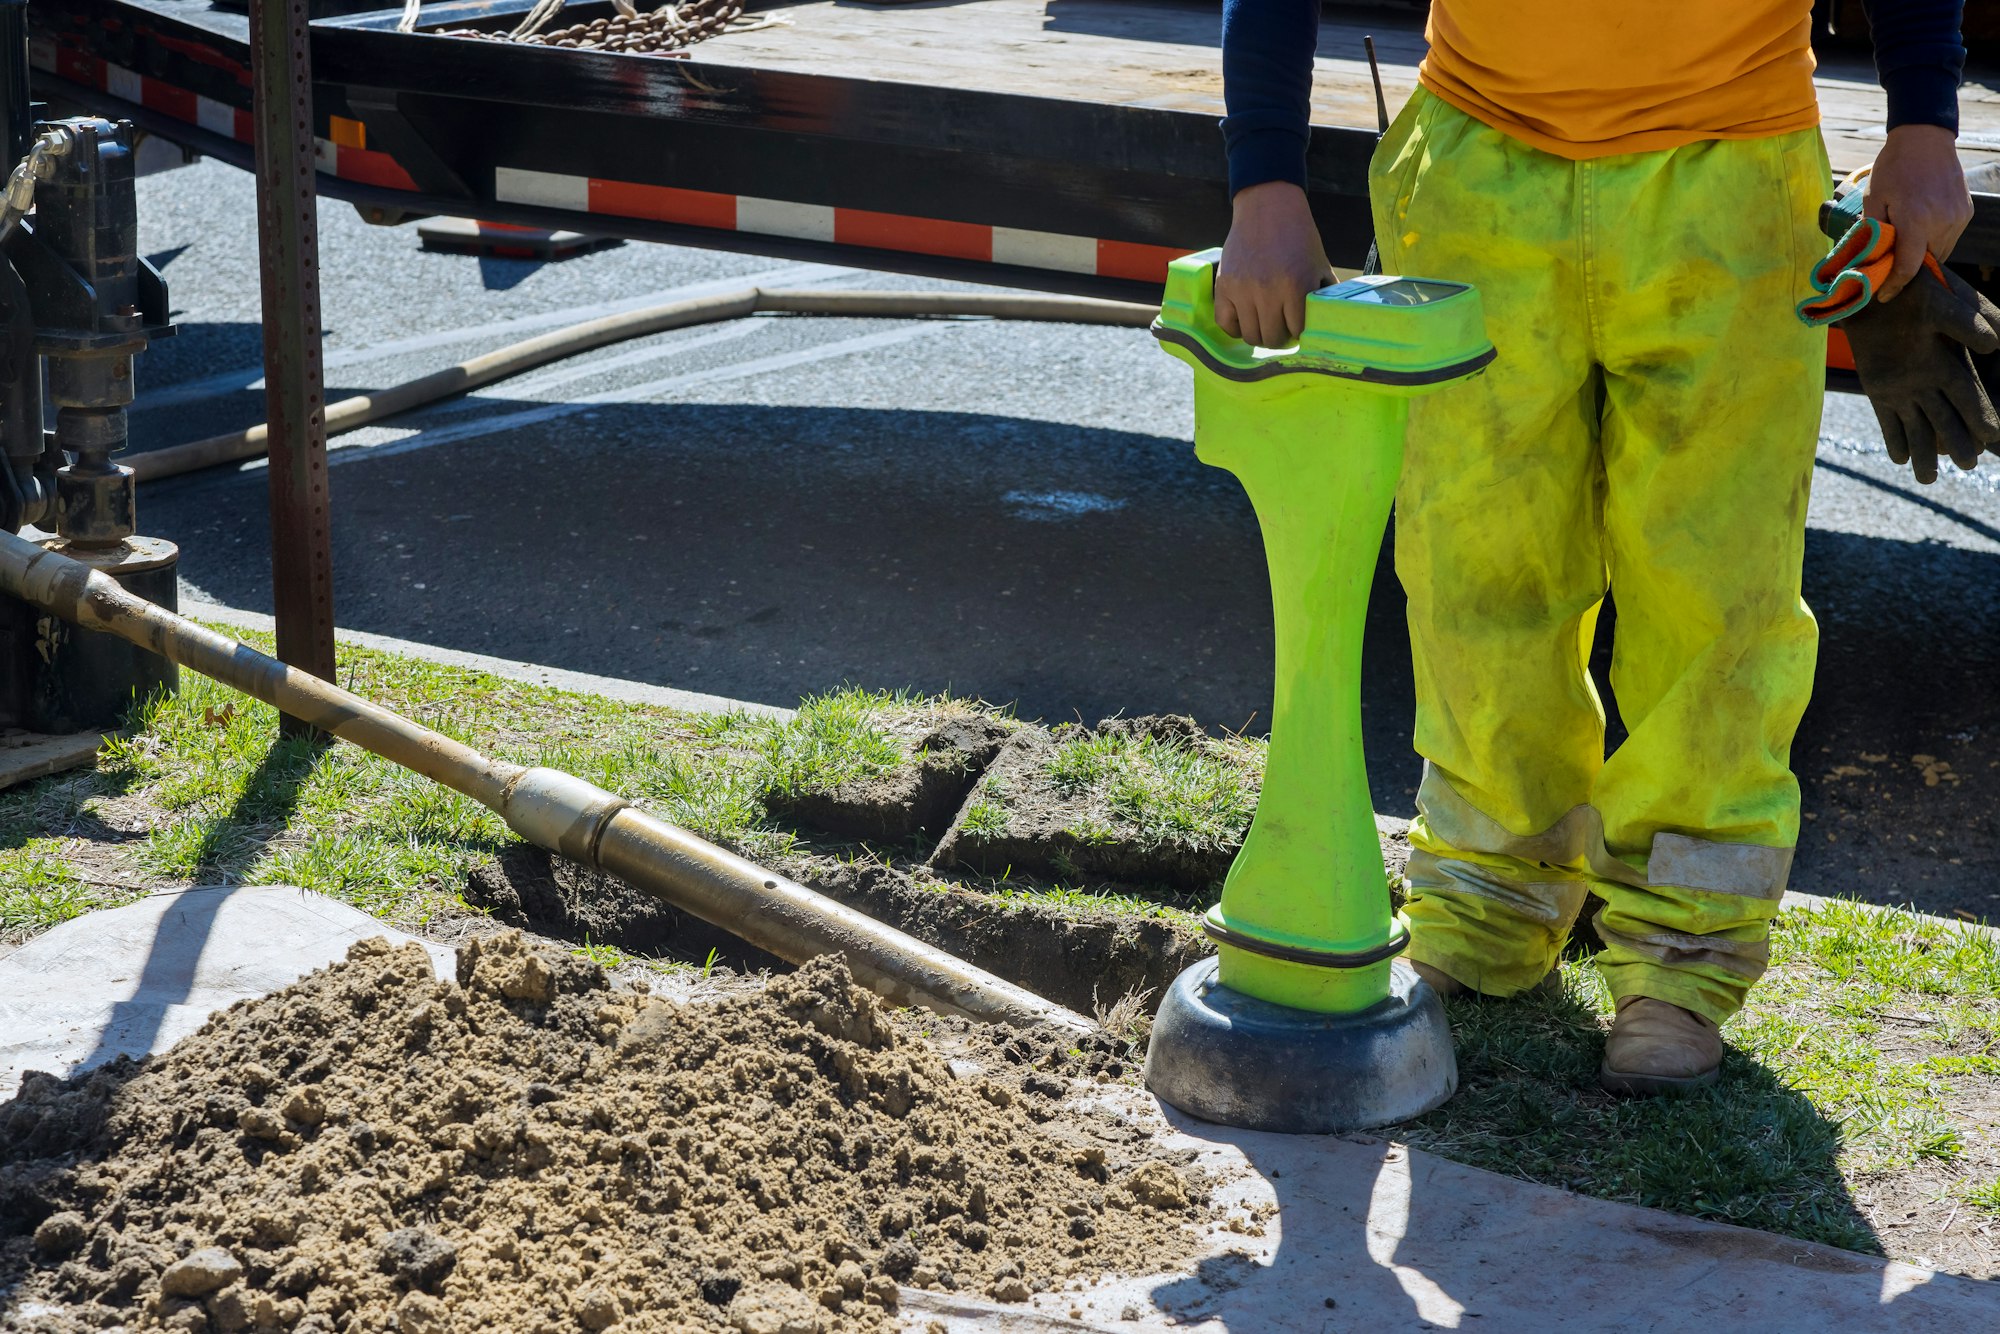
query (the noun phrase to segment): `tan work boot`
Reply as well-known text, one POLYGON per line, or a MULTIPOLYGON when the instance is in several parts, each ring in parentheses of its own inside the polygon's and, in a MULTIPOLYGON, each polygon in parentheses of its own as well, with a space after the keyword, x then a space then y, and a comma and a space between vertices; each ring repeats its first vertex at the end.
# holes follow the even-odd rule
POLYGON ((1600 1085, 1610 1092, 1629 1095, 1654 1095, 1689 1091, 1715 1083, 1724 1049, 1717 1024, 1671 1003, 1647 997, 1630 996, 1619 999, 1600 1068, 1600 1085))

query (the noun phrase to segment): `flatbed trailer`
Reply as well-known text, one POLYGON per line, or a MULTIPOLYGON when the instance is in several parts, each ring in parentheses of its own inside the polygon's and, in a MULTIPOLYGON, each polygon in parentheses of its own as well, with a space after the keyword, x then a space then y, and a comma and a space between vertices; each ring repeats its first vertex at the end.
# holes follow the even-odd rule
MULTIPOLYGON (((1217 6, 1210 0, 986 0, 887 6, 838 0, 752 5, 763 26, 716 36, 673 58, 441 36, 447 28, 511 29, 532 0, 452 0, 424 5, 418 32, 397 32, 402 6, 328 15, 311 24, 321 191, 382 222, 444 214, 1091 295, 1155 300, 1169 257, 1220 242, 1227 224, 1217 6)), ((252 160, 247 17, 200 0, 37 0, 30 8, 35 86, 52 99, 131 119, 144 130, 245 168, 252 160)), ((1374 34, 1391 113, 1409 96, 1424 46, 1418 14, 1338 9, 1322 20, 1308 187, 1333 262, 1359 267, 1369 239, 1365 173, 1378 119, 1361 37, 1374 34)), ((1884 102, 1865 52, 1823 57, 1818 83, 1829 150, 1838 173, 1869 162, 1881 145, 1884 102)), ((2000 166, 2000 79, 1974 72, 1963 91, 1963 157, 2000 166)), ((1957 261, 2000 266, 2000 194, 1982 196, 1957 261)), ((564 9, 561 24, 612 14, 610 0, 583 0, 564 9)))

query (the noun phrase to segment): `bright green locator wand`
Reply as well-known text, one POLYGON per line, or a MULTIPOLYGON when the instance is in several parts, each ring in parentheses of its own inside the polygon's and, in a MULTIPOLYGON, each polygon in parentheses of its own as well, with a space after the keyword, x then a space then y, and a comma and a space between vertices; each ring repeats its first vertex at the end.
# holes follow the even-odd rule
POLYGON ((1361 640, 1372 577, 1401 467, 1408 400, 1477 373, 1494 359, 1476 289, 1454 282, 1374 275, 1342 281, 1308 295, 1305 332, 1294 350, 1258 350, 1222 332, 1213 315, 1213 278, 1218 250, 1174 261, 1155 333, 1167 351, 1194 368, 1196 456, 1237 476, 1259 517, 1272 587, 1276 653, 1271 742, 1254 823, 1204 924, 1220 955, 1184 972, 1162 1005, 1147 1063, 1147 1083, 1165 1101, 1207 1119, 1266 1130, 1346 1131, 1408 1118, 1442 1102, 1456 1087, 1456 1070, 1441 1004, 1406 964, 1391 963, 1408 939, 1391 908, 1359 733, 1361 640))

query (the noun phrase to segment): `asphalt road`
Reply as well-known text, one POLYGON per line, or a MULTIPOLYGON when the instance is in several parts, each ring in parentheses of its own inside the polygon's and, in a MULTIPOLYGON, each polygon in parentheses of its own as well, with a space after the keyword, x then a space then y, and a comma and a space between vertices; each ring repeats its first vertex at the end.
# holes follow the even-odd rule
MULTIPOLYGON (((337 619, 346 628, 774 704, 843 683, 973 694, 1048 720, 1173 711, 1230 729, 1265 726, 1270 696, 1268 597, 1255 520, 1232 479, 1195 461, 1187 376, 1143 331, 1015 324, 761 317, 607 349, 337 440, 332 476, 337 619)), ((1921 488, 1888 462, 1866 402, 1829 394, 1813 496, 1806 590, 1824 631, 1818 691, 1795 752, 1809 817, 1795 885, 1987 917, 2000 907, 2000 465, 1921 488)), ((911 279, 637 244, 548 264, 423 253, 413 229, 373 229, 330 201, 320 218, 329 397, 384 386, 616 304, 733 284, 934 287, 911 279)), ((262 419, 252 182, 227 166, 206 163, 141 180, 142 247, 168 275, 181 333, 141 358, 134 448, 156 448, 262 419)), ((182 544, 183 600, 270 610, 264 470, 254 465, 150 484, 140 494, 141 529, 182 544)), ((1397 590, 1385 567, 1371 612, 1364 693, 1377 809, 1407 815, 1419 767, 1409 753, 1410 671, 1397 590)))

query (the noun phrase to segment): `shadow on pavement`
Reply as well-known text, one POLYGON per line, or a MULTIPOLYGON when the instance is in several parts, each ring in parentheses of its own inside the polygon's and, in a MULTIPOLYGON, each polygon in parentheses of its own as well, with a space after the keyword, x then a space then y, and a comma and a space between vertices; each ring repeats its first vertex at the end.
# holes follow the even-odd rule
MULTIPOLYGON (((96 1048, 82 1058, 75 1068, 87 1071, 121 1053, 149 1048, 163 1016, 162 1006, 175 1004, 189 997, 201 955, 228 894, 196 893, 181 896, 172 933, 162 930, 147 953, 132 994, 140 999, 114 1003, 96 1048)), ((227 815, 207 826, 194 856, 191 880, 234 879, 249 868, 269 843, 284 832, 302 784, 322 746, 309 739, 286 739, 273 742, 227 815)))
MULTIPOLYGON (((1463 1082, 1454 1100, 1423 1119, 1369 1136, 1289 1137, 1223 1129, 1169 1111, 1174 1128, 1211 1146, 1231 1146, 1245 1157, 1255 1180, 1220 1179, 1222 1197, 1275 1203, 1275 1245, 1255 1235, 1202 1262, 1193 1276, 1153 1287, 1149 1298, 1175 1322, 1205 1330, 1342 1331, 1382 1328, 1552 1328, 1696 1330, 1706 1328, 1915 1328, 1941 1311, 1882 1309, 1893 1285, 1875 1233, 1856 1207, 1839 1169, 1840 1130, 1762 1068, 1732 1054, 1718 1090, 1682 1100, 1616 1101, 1596 1090, 1594 1075, 1601 1045, 1592 1013, 1567 996, 1530 1002, 1452 1004, 1463 1082), (1786 1229, 1787 1236, 1715 1223, 1786 1229)), ((1951 1279, 1934 1295, 1955 1302, 1986 1300, 1962 1280, 1951 1279)))

